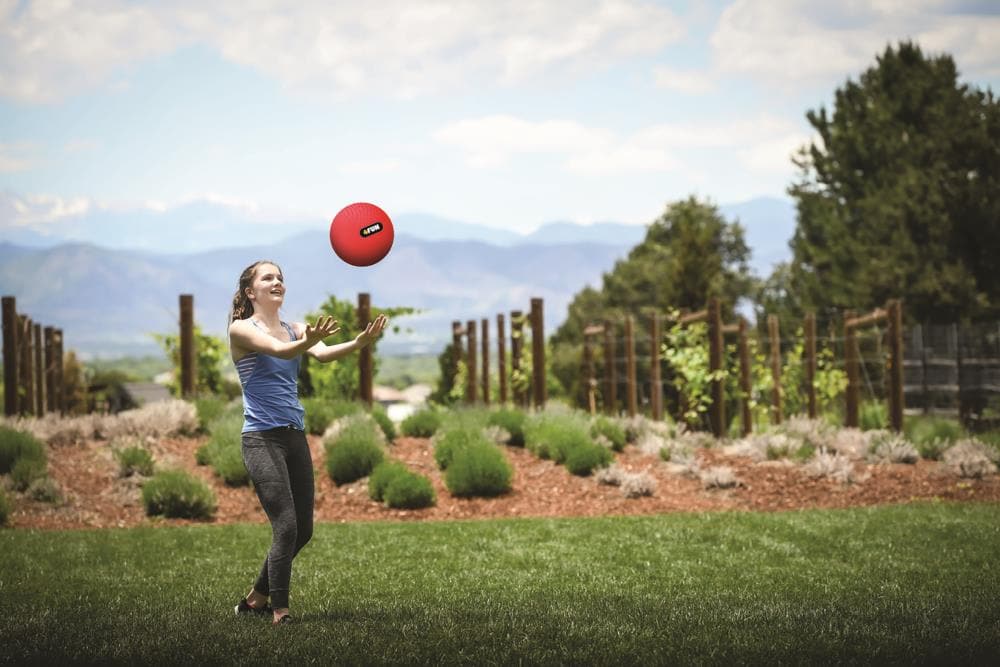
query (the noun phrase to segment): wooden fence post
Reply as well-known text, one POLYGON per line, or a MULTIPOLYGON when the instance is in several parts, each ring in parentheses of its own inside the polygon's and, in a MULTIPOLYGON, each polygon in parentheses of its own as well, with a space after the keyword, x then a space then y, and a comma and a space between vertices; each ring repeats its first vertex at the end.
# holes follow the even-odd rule
POLYGON ((591 337, 585 332, 583 336, 583 365, 586 378, 584 384, 584 398, 588 408, 589 414, 594 415, 596 412, 595 383, 596 384, 592 346, 591 345, 591 337))
POLYGON ((532 384, 534 392, 534 406, 539 409, 543 408, 547 399, 547 391, 545 371, 545 346, 543 298, 531 298, 532 345, 533 368, 532 379, 532 384))
POLYGON ((663 417, 663 392, 661 372, 660 342, 661 338, 660 321, 659 313, 653 312, 650 328, 651 341, 651 360, 650 389, 652 418, 656 421, 661 421, 663 417))
POLYGON ((41 417, 45 412, 45 396, 44 392, 45 382, 45 367, 43 363, 42 332, 42 328, 40 324, 36 323, 33 327, 35 383, 35 392, 34 401, 35 409, 34 414, 41 417))
POLYGON ((605 381, 606 385, 604 402, 605 411, 610 415, 614 416, 618 414, 617 405, 617 374, 613 333, 613 326, 611 320, 604 320, 604 347, 605 369, 605 381))
POLYGON ((482 390, 482 400, 485 405, 489 405, 490 401, 489 370, 489 319, 484 317, 481 321, 481 334, 482 376, 481 380, 482 390))
POLYGON ((63 330, 58 328, 54 330, 54 349, 56 362, 55 367, 55 400, 56 410, 63 415, 67 413, 67 398, 65 390, 64 371, 64 367, 63 330))
POLYGON ((845 399, 845 426, 857 428, 859 421, 859 354, 854 327, 848 323, 856 316, 853 310, 847 310, 844 315, 845 364, 848 382, 845 399))
POLYGON ((808 312, 805 317, 805 351, 806 357, 805 378, 807 394, 807 405, 808 415, 810 419, 816 419, 817 415, 816 393, 815 388, 816 354, 816 343, 815 312, 808 312))
POLYGON ((506 404, 508 400, 507 372, 506 368, 505 327, 504 314, 497 314, 498 348, 499 397, 499 401, 501 405, 506 404))
MULTIPOLYGON (((708 309, 708 324, 710 372, 714 374, 722 372, 723 342, 723 336, 721 314, 721 302, 717 297, 713 297, 709 300, 708 309)), ((712 379, 711 386, 712 406, 710 412, 710 422, 713 433, 717 439, 726 435, 727 427, 725 409, 725 392, 724 379, 712 379)))
POLYGON ((903 431, 903 411, 904 407, 903 376, 902 304, 898 298, 889 301, 887 305, 889 329, 890 363, 890 420, 892 428, 899 433, 903 431))
MULTIPOLYGON (((371 345, 365 345, 359 352, 359 386, 360 400, 370 407, 373 403, 373 358, 371 345)), ((357 319, 358 331, 364 331, 371 319, 370 293, 358 293, 357 319)))
POLYGON ((475 320, 468 320, 466 324, 467 350, 467 373, 466 402, 473 405, 477 400, 477 373, 476 324, 475 320))
POLYGON ((16 309, 16 298, 12 296, 3 296, 2 301, 3 362, 4 366, 4 415, 10 417, 16 415, 18 411, 18 383, 19 373, 18 342, 18 325, 16 309))
POLYGON ((624 328, 626 355, 627 411, 628 417, 634 417, 637 413, 637 398, 636 375, 635 348, 633 326, 633 319, 631 315, 625 315, 624 328))
POLYGON ((748 323, 744 317, 740 316, 738 324, 738 344, 740 375, 740 386, 742 395, 741 405, 742 433, 743 437, 750 435, 753 429, 752 415, 750 409, 751 392, 750 359, 747 336, 748 323))
MULTIPOLYGON (((515 310, 511 312, 511 342, 512 364, 512 377, 515 373, 519 378, 523 378, 522 363, 523 329, 523 313, 519 310, 515 310)), ((519 381, 518 386, 512 386, 512 396, 515 404, 519 406, 524 406, 526 402, 526 398, 523 386, 523 382, 519 381)))
POLYGON ((777 315, 768 315, 768 324, 770 344, 770 356, 773 384, 773 403, 774 409, 772 415, 772 420, 774 424, 781 424, 783 419, 782 402, 780 340, 779 322, 777 315))
POLYGON ((20 360, 19 361, 20 381, 18 389, 19 403, 19 413, 23 415, 33 415, 34 393, 33 344, 31 333, 33 325, 32 320, 26 316, 20 314, 18 320, 20 326, 18 336, 20 360))
POLYGON ((45 348, 45 381, 46 389, 45 393, 46 401, 46 411, 56 411, 58 408, 56 400, 56 361, 55 338, 54 327, 48 326, 44 328, 45 348))
POLYGON ((181 369, 180 387, 182 396, 188 398, 195 394, 195 363, 193 311, 193 294, 181 294, 179 303, 180 309, 180 347, 181 369))

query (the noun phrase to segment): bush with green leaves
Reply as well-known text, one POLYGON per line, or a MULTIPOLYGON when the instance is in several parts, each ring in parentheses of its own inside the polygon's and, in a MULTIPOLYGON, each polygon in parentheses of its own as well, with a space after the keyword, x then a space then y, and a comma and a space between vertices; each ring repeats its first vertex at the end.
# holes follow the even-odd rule
POLYGON ((7 525, 10 515, 12 511, 12 507, 4 489, 0 486, 0 526, 7 525))
POLYGON ((383 461, 385 456, 383 448, 379 443, 380 438, 374 429, 378 427, 364 414, 362 418, 348 418, 336 436, 324 443, 326 464, 327 471, 333 481, 338 485, 349 483, 370 475, 376 466, 383 461))
POLYGON ((527 415, 524 410, 514 407, 501 407, 495 411, 491 412, 487 420, 487 424, 491 426, 499 426, 508 432, 510 436, 506 444, 513 446, 523 447, 525 444, 525 435, 524 431, 527 415))
POLYGON ((605 416, 597 416, 591 424, 590 435, 595 438, 602 436, 607 439, 614 451, 619 452, 623 451, 626 441, 626 433, 624 428, 617 422, 605 416))
POLYGON ((200 430, 207 431, 209 424, 223 414, 227 406, 227 402, 225 398, 215 395, 208 395, 206 396, 200 396, 194 400, 194 404, 196 412, 200 430))
POLYGON ((508 492, 511 488, 513 469, 500 447, 488 442, 473 442, 456 450, 445 474, 445 483, 450 492, 456 496, 473 496, 492 497, 508 492))
POLYGON ((446 470, 451 463, 456 453, 472 444, 489 444, 489 441, 483 431, 477 429, 460 427, 461 428, 450 428, 438 434, 435 438, 433 454, 436 463, 441 470, 446 470))
POLYGON ((402 433, 406 436, 428 438, 432 437, 441 426, 444 420, 442 415, 439 411, 432 408, 425 408, 415 412, 404 419, 400 427, 402 433))
POLYGON ((906 439, 916 447, 922 458, 939 460, 946 449, 956 442, 969 436, 958 420, 932 416, 915 415, 906 417, 904 421, 904 432, 906 439))
POLYGON ((142 489, 142 499, 148 515, 161 515, 170 518, 210 519, 216 510, 217 504, 213 491, 206 483, 182 470, 169 470, 159 472, 146 482, 142 489))
POLYGON ((305 413, 305 428, 308 433, 321 436, 334 421, 343 417, 364 412, 362 404, 358 402, 339 399, 330 399, 315 397, 311 397, 301 400, 305 413))
POLYGON ((247 485, 250 481, 242 456, 242 432, 243 416, 225 411, 221 416, 209 423, 209 440, 195 452, 196 460, 199 464, 211 465, 216 474, 228 485, 233 486, 247 485))
POLYGON ((26 491, 36 480, 41 479, 47 476, 47 471, 46 460, 32 457, 21 457, 14 465, 10 473, 14 488, 18 491, 26 491))
POLYGON ((387 443, 391 444, 397 436, 397 431, 395 425, 389 416, 384 406, 379 403, 373 403, 370 414, 379 426, 384 434, 387 443))
POLYGON ((613 455, 609 449, 595 443, 578 445, 569 450, 564 463, 565 467, 574 475, 585 476, 589 475, 596 469, 610 464, 613 459, 613 455))
POLYGON ((19 459, 26 458, 38 459, 44 461, 46 458, 44 445, 35 437, 29 433, 0 425, 0 474, 10 473, 19 459))
POLYGON ((408 473, 408 468, 401 461, 385 460, 375 466, 369 477, 368 486, 369 495, 372 499, 380 502, 384 500, 384 493, 386 488, 391 480, 396 477, 408 473))
POLYGON ((56 503, 60 501, 61 497, 58 486, 51 477, 46 475, 36 479, 31 483, 26 492, 28 496, 37 501, 43 502, 56 503))
POLYGON ((876 430, 883 430, 888 428, 888 412, 886 406, 883 402, 871 401, 863 401, 860 407, 859 414, 859 426, 863 431, 876 430))
POLYGON ((593 440, 590 435, 586 420, 573 413, 559 414, 541 413, 528 419, 525 426, 525 446, 541 459, 551 459, 558 463, 564 462, 570 450, 576 447, 593 444, 593 440))
POLYGON ((154 470, 154 460, 149 450, 138 443, 122 447, 113 448, 113 455, 119 466, 119 477, 127 477, 137 474, 148 477, 152 475, 154 470))
POLYGON ((388 507, 396 509, 419 509, 432 506, 436 503, 436 495, 429 479, 425 476, 411 472, 407 472, 391 479, 384 492, 385 503, 388 507))

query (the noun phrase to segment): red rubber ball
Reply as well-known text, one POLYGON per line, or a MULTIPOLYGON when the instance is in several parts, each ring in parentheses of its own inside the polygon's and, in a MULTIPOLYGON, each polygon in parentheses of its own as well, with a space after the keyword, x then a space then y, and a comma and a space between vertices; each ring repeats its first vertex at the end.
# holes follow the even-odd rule
POLYGON ((393 224, 387 214, 379 207, 369 203, 358 202, 343 208, 332 220, 329 233, 331 246, 336 254, 344 261, 354 266, 370 266, 382 260, 390 251, 394 238, 393 224))

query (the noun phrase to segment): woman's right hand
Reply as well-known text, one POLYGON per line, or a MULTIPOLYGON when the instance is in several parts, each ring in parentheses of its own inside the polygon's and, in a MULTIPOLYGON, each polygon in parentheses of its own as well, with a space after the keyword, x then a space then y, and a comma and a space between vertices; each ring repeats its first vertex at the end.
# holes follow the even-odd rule
POLYGON ((305 337, 310 344, 316 343, 340 330, 338 323, 332 316, 324 315, 318 318, 314 324, 307 324, 305 330, 305 337))

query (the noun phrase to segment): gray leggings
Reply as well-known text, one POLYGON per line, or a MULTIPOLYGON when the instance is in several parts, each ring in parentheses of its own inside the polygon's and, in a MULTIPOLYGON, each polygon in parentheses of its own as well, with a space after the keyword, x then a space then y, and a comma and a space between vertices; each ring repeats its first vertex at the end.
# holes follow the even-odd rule
POLYGON ((288 427, 283 427, 264 431, 242 433, 242 449, 243 459, 259 500, 272 526, 272 544, 254 586, 258 593, 270 595, 272 608, 288 608, 292 559, 310 539, 313 530, 314 482, 311 456, 304 432, 288 427))

